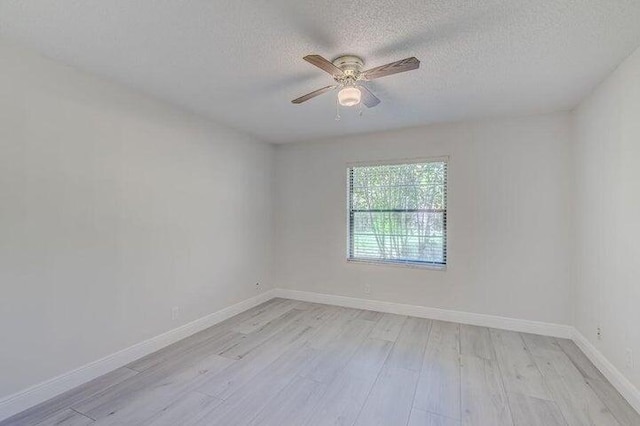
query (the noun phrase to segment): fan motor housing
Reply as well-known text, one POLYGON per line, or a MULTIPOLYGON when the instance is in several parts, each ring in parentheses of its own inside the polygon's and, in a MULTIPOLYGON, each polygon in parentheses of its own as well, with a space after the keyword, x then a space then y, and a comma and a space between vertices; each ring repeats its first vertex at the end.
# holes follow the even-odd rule
POLYGON ((348 77, 357 78, 361 72, 364 65, 364 61, 359 57, 352 55, 344 55, 336 58, 332 61, 334 65, 342 70, 348 77))

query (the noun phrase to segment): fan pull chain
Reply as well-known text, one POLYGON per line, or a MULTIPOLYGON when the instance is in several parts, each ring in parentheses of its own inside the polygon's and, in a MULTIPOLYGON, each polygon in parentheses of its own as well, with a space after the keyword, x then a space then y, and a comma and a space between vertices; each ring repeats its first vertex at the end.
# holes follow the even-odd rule
POLYGON ((340 121, 341 118, 340 113, 339 107, 340 107, 339 101, 336 97, 336 114, 335 121, 340 121))

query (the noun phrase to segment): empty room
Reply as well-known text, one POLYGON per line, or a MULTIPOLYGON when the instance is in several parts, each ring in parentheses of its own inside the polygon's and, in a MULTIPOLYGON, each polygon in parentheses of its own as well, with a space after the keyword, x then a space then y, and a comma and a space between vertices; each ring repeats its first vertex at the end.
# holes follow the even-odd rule
POLYGON ((0 0, 0 426, 204 426, 376 426, 640 426, 640 0, 366 0, 188 0, 0 0))

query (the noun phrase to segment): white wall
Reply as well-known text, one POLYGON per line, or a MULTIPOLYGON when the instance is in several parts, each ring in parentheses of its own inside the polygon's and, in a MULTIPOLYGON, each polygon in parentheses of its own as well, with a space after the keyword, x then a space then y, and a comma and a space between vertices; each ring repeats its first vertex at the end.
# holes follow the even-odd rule
POLYGON ((112 84, 53 63, 0 40, 0 398, 257 294, 255 283, 260 280, 264 289, 270 286, 270 257, 273 148, 112 84), (181 307, 179 321, 171 321, 171 306, 181 307))
POLYGON ((575 252, 575 327, 638 388, 640 388, 640 50, 637 50, 604 82, 581 105, 574 113, 574 147, 576 192, 574 218, 575 252), (627 368, 625 354, 627 348, 632 349, 635 359, 635 368, 627 368), (602 339, 598 340, 596 332, 598 325, 602 330, 602 339))
POLYGON ((570 165, 570 119, 568 113, 544 116, 463 124, 448 124, 317 142, 278 146, 276 150, 276 287, 333 294, 564 324, 570 321, 569 247, 570 165), (346 262, 346 163, 355 161, 389 160, 450 155, 448 206, 449 264, 446 272, 390 266, 353 264, 346 262), (372 292, 369 296, 363 292, 364 283, 371 284, 372 292))

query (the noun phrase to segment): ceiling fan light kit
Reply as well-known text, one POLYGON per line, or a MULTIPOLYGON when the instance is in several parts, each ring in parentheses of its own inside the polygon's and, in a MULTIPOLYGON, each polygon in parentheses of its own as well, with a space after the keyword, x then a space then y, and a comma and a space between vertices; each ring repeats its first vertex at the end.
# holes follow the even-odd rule
POLYGON ((354 106, 359 104, 361 100, 361 91, 357 87, 353 86, 349 86, 341 89, 338 93, 338 100, 340 105, 349 107, 354 106))
POLYGON ((338 103, 343 106, 350 107, 362 103, 369 108, 375 107, 381 101, 362 83, 378 78, 419 68, 420 61, 416 58, 412 57, 363 71, 364 61, 359 57, 352 55, 346 55, 338 57, 331 62, 319 55, 307 55, 303 59, 330 74, 337 84, 327 86, 302 96, 293 100, 292 103, 299 104, 329 91, 339 88, 338 97, 338 103))

